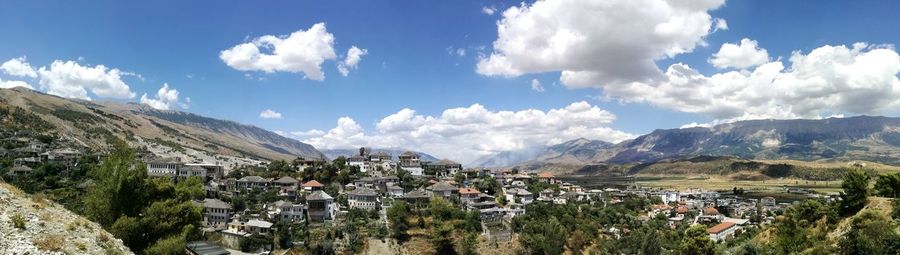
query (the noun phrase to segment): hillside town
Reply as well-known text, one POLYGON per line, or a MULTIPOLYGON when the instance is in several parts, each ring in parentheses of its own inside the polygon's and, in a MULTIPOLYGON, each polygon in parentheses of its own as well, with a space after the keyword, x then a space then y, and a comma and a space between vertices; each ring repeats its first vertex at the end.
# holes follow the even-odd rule
MULTIPOLYGON (((512 169, 489 169, 465 168, 459 163, 447 159, 434 162, 421 161, 416 153, 408 151, 396 156, 380 152, 371 153, 365 148, 360 148, 359 153, 331 160, 298 158, 287 165, 289 170, 267 171, 268 165, 227 170, 217 163, 187 162, 179 158, 156 158, 146 162, 147 175, 151 178, 170 178, 176 181, 191 178, 200 178, 207 198, 193 202, 202 209, 203 232, 217 234, 215 240, 192 241, 186 248, 193 254, 241 254, 241 250, 253 253, 268 253, 274 250, 274 239, 280 228, 303 225, 313 228, 337 225, 346 220, 349 214, 361 212, 379 215, 376 225, 387 226, 386 211, 397 201, 425 207, 434 199, 442 199, 465 211, 478 213, 482 238, 496 242, 508 241, 514 237, 511 228, 513 219, 526 213, 526 204, 541 203, 560 205, 581 203, 613 205, 635 197, 647 199, 653 202, 642 211, 644 220, 665 216, 672 228, 683 224, 706 225, 710 240, 719 241, 731 238, 746 228, 753 228, 758 224, 770 224, 775 213, 783 211, 792 205, 769 197, 757 199, 740 197, 729 191, 722 192, 697 189, 680 191, 633 187, 590 189, 562 181, 549 172, 530 173, 512 169), (337 163, 343 165, 342 169, 353 174, 344 180, 327 177, 328 181, 315 179, 317 172, 327 171, 326 166, 337 163), (248 249, 246 239, 268 239, 268 244, 248 249), (267 176, 249 175, 248 169, 263 169, 267 176)), ((51 149, 39 142, 31 141, 5 153, 15 155, 14 164, 6 174, 8 180, 28 178, 30 169, 40 162, 57 161, 70 165, 76 164, 81 154, 77 151, 65 148, 51 149)), ((628 229, 609 228, 603 231, 615 236, 628 229)), ((303 245, 302 240, 289 240, 294 245, 303 245)))

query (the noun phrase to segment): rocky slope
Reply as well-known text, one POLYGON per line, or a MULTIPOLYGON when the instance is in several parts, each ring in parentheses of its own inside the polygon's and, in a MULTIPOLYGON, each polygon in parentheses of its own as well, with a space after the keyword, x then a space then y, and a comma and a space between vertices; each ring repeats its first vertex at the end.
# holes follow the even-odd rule
POLYGON ((7 184, 0 182, 0 254, 133 254, 123 243, 104 230, 98 225, 65 209, 61 206, 38 196, 31 196, 7 184), (16 226, 17 219, 21 219, 21 225, 16 226))
POLYGON ((213 154, 265 159, 292 159, 299 156, 309 158, 322 158, 323 154, 310 145, 284 137, 260 128, 231 121, 214 119, 184 112, 156 110, 145 105, 108 102, 95 102, 63 98, 21 88, 0 89, 0 107, 22 109, 35 114, 54 127, 51 132, 80 146, 102 150, 109 146, 107 138, 114 136, 138 145, 155 144, 181 150, 188 148, 213 154))
POLYGON ((480 167, 496 167, 519 166, 567 165, 578 166, 596 163, 594 159, 614 145, 603 141, 580 138, 577 139, 546 147, 526 149, 525 150, 501 152, 496 154, 483 157, 472 163, 473 166, 480 167))

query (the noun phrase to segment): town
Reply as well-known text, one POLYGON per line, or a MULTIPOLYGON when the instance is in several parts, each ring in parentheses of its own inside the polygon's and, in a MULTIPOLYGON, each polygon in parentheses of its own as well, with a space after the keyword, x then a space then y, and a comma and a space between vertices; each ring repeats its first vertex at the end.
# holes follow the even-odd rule
MULTIPOLYGON (((552 205, 585 204, 600 206, 612 206, 634 198, 649 202, 638 210, 642 221, 663 217, 670 227, 703 225, 712 241, 724 242, 741 234, 746 229, 759 229, 760 225, 768 224, 793 204, 772 197, 750 198, 742 196, 743 189, 718 191, 699 188, 684 190, 670 190, 633 186, 589 189, 563 181, 548 172, 524 172, 514 168, 465 168, 459 163, 447 159, 434 162, 421 161, 417 153, 409 151, 396 155, 360 148, 357 154, 342 156, 332 160, 298 158, 291 161, 274 161, 257 165, 243 165, 228 169, 220 162, 198 162, 184 160, 180 157, 162 158, 146 157, 146 173, 149 178, 164 178, 177 182, 192 178, 202 180, 205 199, 193 201, 202 211, 203 232, 206 239, 189 242, 186 249, 193 254, 222 254, 265 253, 284 248, 310 246, 310 235, 290 235, 294 229, 329 229, 360 217, 370 217, 369 237, 385 237, 391 222, 388 216, 392 206, 400 202, 415 208, 429 208, 436 200, 477 216, 480 239, 493 243, 508 242, 516 238, 513 229, 515 217, 526 214, 530 203, 543 203, 552 205)), ((79 150, 68 147, 55 148, 36 139, 17 138, 6 141, 13 149, 0 151, 5 156, 12 159, 12 165, 3 177, 14 183, 26 183, 34 168, 46 164, 55 164, 65 168, 75 168, 84 155, 79 150)), ((351 243, 346 237, 330 244, 334 252, 361 252, 360 240, 351 243)), ((602 231, 615 238, 630 230, 612 227, 602 231)), ((833 201, 834 196, 820 198, 833 201)), ((808 194, 812 198, 820 196, 808 194)))

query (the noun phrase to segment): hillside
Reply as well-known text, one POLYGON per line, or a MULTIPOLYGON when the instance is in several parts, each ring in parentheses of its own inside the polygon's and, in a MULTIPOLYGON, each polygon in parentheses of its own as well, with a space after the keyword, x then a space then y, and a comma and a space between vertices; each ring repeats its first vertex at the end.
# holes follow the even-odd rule
POLYGON ((21 109, 34 114, 52 126, 48 133, 52 133, 79 146, 100 150, 107 149, 107 138, 117 137, 137 146, 165 147, 171 150, 184 152, 188 149, 205 154, 261 159, 292 159, 298 156, 309 158, 322 158, 323 154, 310 145, 284 137, 260 128, 231 121, 214 119, 184 112, 156 110, 144 105, 107 102, 95 102, 63 98, 21 88, 14 89, 0 89, 0 107, 21 109))
POLYGON ((61 206, 41 197, 28 195, 6 183, 0 182, 0 227, 0 253, 5 254, 132 254, 131 250, 124 246, 121 240, 115 238, 109 233, 102 229, 101 226, 71 212, 61 206), (22 222, 21 228, 15 226, 14 221, 17 216, 21 216, 22 222))
POLYGON ((546 165, 579 166, 595 163, 594 158, 598 157, 597 153, 604 153, 606 149, 614 145, 603 141, 580 138, 577 139, 546 147, 533 148, 516 151, 505 151, 483 157, 471 163, 472 166, 479 167, 503 167, 519 165, 546 165))

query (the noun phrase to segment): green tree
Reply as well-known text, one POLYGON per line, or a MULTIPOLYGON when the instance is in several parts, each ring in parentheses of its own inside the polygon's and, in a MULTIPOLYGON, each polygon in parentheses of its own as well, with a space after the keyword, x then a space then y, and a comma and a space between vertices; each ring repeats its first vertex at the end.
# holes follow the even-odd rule
POLYGON ((875 183, 874 188, 876 195, 884 197, 896 198, 900 198, 900 173, 891 173, 887 174, 883 174, 878 177, 875 183))
POLYGON ((474 233, 469 233, 464 236, 460 242, 459 254, 464 255, 478 255, 476 248, 478 244, 478 235, 474 233))
POLYGON ((567 229, 555 217, 551 217, 549 220, 537 221, 531 221, 526 224, 520 234, 520 243, 532 254, 561 254, 564 250, 566 239, 568 235, 567 229))
POLYGON ((144 204, 144 182, 147 177, 145 164, 135 160, 133 151, 123 141, 119 141, 114 144, 114 150, 101 164, 91 169, 90 176, 95 180, 95 184, 89 189, 85 198, 85 208, 87 217, 105 227, 111 226, 120 215, 137 216, 144 204))
POLYGON ((870 210, 860 214, 851 221, 850 229, 841 239, 838 246, 841 254, 898 254, 900 251, 900 237, 895 230, 896 224, 881 214, 870 210))
POLYGON ((686 255, 699 255, 706 254, 710 255, 715 254, 715 245, 712 240, 710 240, 705 227, 702 225, 696 225, 688 228, 682 241, 678 248, 678 253, 686 255))
POLYGON ((407 219, 410 213, 410 209, 405 201, 397 201, 387 210, 386 215, 388 220, 390 224, 390 228, 391 236, 401 242, 406 241, 408 237, 406 232, 409 228, 408 224, 407 219))
POLYGON ((845 216, 854 214, 865 206, 869 192, 868 188, 870 179, 869 175, 860 169, 850 169, 844 176, 842 186, 843 191, 841 195, 842 200, 840 213, 845 216))

